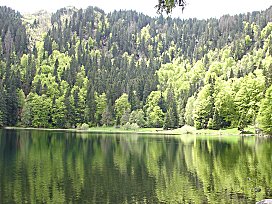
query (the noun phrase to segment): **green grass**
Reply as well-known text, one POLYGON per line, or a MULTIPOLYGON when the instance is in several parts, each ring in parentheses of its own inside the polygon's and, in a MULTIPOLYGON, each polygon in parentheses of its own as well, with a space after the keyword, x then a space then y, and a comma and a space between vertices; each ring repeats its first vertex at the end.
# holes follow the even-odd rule
POLYGON ((206 129, 196 130, 195 133, 198 134, 211 134, 226 135, 239 135, 240 133, 240 131, 236 128, 230 128, 226 129, 214 130, 206 129))
POLYGON ((128 130, 122 127, 118 128, 114 127, 92 127, 87 130, 89 132, 112 132, 116 133, 123 132, 140 133, 157 133, 161 131, 163 129, 161 128, 139 128, 134 130, 132 129, 128 129, 128 130))
MULTIPOLYGON (((164 130, 161 128, 139 128, 135 130, 127 130, 122 127, 118 128, 112 127, 93 127, 89 128, 88 132, 117 132, 115 133, 124 132, 145 133, 163 134, 176 135, 192 134, 197 135, 239 135, 240 131, 236 128, 232 128, 217 130, 213 130, 205 129, 197 130, 193 127, 189 126, 184 126, 182 127, 177 129, 169 130, 164 130)), ((249 130, 252 131, 252 128, 249 130)))
MULTIPOLYGON (((134 133, 145 134, 143 133, 150 134, 154 134, 175 135, 183 135, 187 134, 196 135, 227 135, 240 135, 240 131, 236 128, 232 128, 217 130, 213 130, 205 129, 197 130, 193 127, 189 126, 184 126, 182 127, 177 129, 169 130, 164 130, 161 128, 144 128, 130 129, 126 129, 123 127, 118 128, 114 127, 92 127, 87 130, 71 129, 58 129, 38 128, 26 128, 12 127, 8 127, 6 128, 13 129, 38 129, 42 130, 61 131, 67 131, 82 132, 86 132, 117 133, 134 133)), ((247 128, 244 130, 248 132, 254 133, 254 127, 252 126, 247 128)))

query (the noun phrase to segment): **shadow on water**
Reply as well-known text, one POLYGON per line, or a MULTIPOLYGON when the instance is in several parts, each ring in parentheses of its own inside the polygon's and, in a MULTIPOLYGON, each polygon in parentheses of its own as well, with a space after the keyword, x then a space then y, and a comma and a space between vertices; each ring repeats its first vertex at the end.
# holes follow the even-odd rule
POLYGON ((80 133, 27 130, 0 130, 0 203, 133 203, 137 202, 144 203, 254 203, 265 198, 272 198, 272 141, 268 139, 233 137, 205 137, 185 136, 175 137, 161 136, 112 134, 80 133))

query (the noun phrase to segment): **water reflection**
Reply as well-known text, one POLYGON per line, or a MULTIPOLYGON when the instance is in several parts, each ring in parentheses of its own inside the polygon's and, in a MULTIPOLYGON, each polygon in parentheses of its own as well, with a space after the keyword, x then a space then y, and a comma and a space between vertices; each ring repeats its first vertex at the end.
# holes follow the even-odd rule
POLYGON ((0 134, 0 203, 93 203, 133 203, 137 202, 144 203, 253 203, 264 198, 272 198, 272 140, 263 139, 232 137, 195 137, 191 136, 175 137, 166 137, 130 135, 114 135, 40 131, 26 131, 2 130, 0 134))

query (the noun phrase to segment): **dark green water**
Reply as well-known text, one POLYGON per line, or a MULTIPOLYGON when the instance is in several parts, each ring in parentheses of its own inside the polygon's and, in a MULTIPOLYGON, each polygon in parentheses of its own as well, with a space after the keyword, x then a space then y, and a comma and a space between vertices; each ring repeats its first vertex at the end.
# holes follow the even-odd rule
POLYGON ((264 139, 233 137, 204 137, 184 136, 179 138, 175 137, 127 135, 86 134, 61 132, 0 130, 0 203, 147 203, 254 203, 265 198, 272 198, 272 140, 264 139))

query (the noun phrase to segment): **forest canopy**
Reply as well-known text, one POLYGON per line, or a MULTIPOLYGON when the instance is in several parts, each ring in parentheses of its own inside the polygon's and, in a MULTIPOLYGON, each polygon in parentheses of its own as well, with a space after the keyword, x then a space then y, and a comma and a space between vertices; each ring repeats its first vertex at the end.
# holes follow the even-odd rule
POLYGON ((262 128, 266 133, 271 133, 270 103, 272 80, 272 6, 264 11, 231 16, 225 15, 218 19, 213 18, 205 20, 190 19, 186 20, 159 17, 153 18, 134 11, 115 11, 108 14, 96 7, 89 7, 85 10, 72 8, 63 8, 52 14, 41 12, 24 16, 8 7, 0 7, 0 126, 11 126, 62 128, 81 127, 83 123, 92 126, 111 126, 130 125, 141 127, 162 127, 166 129, 178 128, 184 125, 194 126, 198 129, 206 128, 217 129, 232 127, 244 128, 250 124, 262 128))

